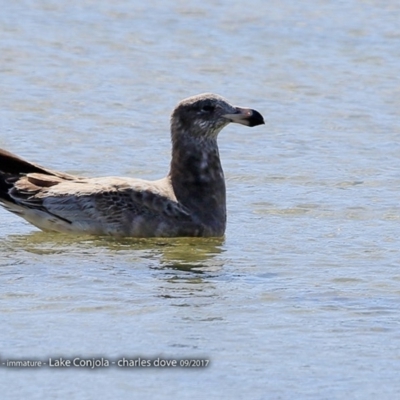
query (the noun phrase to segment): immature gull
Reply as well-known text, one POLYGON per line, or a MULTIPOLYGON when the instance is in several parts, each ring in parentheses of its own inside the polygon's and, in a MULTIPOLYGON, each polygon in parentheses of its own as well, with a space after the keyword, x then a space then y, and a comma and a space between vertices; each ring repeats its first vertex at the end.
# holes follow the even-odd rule
POLYGON ((0 203, 8 210, 20 216, 42 230, 65 233, 141 237, 163 237, 196 236, 218 237, 224 235, 226 224, 226 196, 224 176, 220 161, 217 140, 218 133, 232 121, 251 127, 265 123, 262 115, 255 110, 233 106, 220 96, 213 94, 202 94, 181 101, 171 115, 172 158, 168 177, 155 181, 117 177, 85 178, 54 171, 26 161, 15 155, 0 149, 0 203))

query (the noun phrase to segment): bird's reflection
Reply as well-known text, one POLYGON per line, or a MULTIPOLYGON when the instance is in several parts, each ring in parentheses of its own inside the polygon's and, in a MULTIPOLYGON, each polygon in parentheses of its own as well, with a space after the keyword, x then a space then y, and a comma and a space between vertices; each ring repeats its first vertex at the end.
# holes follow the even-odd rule
POLYGON ((198 274, 218 271, 224 264, 215 258, 224 251, 224 238, 155 238, 147 239, 102 237, 80 236, 74 236, 59 234, 54 234, 41 231, 23 235, 11 235, 1 241, 1 245, 13 252, 23 250, 30 253, 43 255, 50 254, 61 254, 73 251, 75 255, 81 251, 84 255, 89 250, 100 249, 118 253, 123 252, 137 252, 142 257, 153 260, 158 260, 158 263, 151 263, 150 268, 158 270, 173 270, 198 274))
MULTIPOLYGON (((51 266, 58 265, 62 271, 63 265, 73 263, 72 269, 77 272, 76 263, 82 265, 76 278, 78 286, 81 279, 85 282, 88 276, 100 276, 100 281, 111 288, 113 294, 125 304, 127 298, 136 300, 148 295, 149 302, 163 300, 171 307, 208 307, 215 302, 221 290, 215 280, 221 279, 225 257, 224 239, 207 238, 145 239, 118 239, 106 237, 79 237, 41 232, 34 232, 26 235, 10 235, 0 241, 0 251, 4 251, 6 255, 0 265, 9 266, 14 265, 21 259, 25 266, 29 266, 31 258, 33 263, 45 263, 51 266), (138 293, 132 289, 137 284, 146 290, 138 293)), ((194 318, 191 313, 188 317, 185 312, 185 318, 194 318)))

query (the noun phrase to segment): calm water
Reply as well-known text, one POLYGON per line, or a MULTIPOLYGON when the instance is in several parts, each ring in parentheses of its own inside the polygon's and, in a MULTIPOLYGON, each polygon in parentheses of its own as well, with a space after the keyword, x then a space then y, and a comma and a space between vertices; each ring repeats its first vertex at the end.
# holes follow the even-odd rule
POLYGON ((400 47, 399 2, 394 0, 302 1, 291 0, 242 2, 236 1, 121 1, 0 0, 1 51, 0 146, 44 165, 69 172, 90 175, 122 175, 156 179, 166 174, 169 162, 169 114, 181 98, 207 91, 219 93, 238 105, 254 107, 266 116, 266 126, 249 129, 237 125, 226 128, 220 136, 220 150, 227 179, 229 222, 224 240, 122 240, 44 234, 10 213, 0 210, 0 280, 1 318, 0 363, 8 359, 91 358, 210 358, 209 367, 195 370, 179 369, 63 368, 16 369, 1 367, 0 382, 4 399, 78 398, 213 399, 394 399, 400 391, 400 168, 400 47))

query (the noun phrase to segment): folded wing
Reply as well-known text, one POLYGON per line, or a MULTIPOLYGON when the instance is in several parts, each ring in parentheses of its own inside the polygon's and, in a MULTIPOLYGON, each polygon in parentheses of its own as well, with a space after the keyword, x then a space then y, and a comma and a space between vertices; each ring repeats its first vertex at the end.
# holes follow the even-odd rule
MULTIPOLYGON (((38 173, 31 173, 26 175, 8 179, 8 183, 13 185, 7 193, 19 214, 23 209, 26 215, 21 215, 30 222, 42 229, 69 232, 96 234, 106 234, 118 236, 163 236, 163 230, 170 231, 173 225, 191 224, 192 219, 188 211, 173 198, 168 191, 168 185, 163 185, 163 181, 152 182, 136 179, 110 177, 106 178, 77 178, 73 180, 66 180, 61 177, 38 173), (47 218, 42 217, 47 214, 47 218)), ((13 211, 9 204, 8 208, 13 211)))

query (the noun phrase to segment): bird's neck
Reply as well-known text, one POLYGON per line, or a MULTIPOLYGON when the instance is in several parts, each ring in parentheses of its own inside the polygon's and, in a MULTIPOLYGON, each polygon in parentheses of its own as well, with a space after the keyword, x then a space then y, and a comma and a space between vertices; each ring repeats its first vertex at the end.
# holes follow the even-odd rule
POLYGON ((189 135, 182 135, 178 140, 173 140, 172 153, 172 158, 169 176, 178 202, 190 210, 200 224, 204 224, 206 228, 214 231, 215 235, 223 235, 226 223, 226 193, 224 176, 220 160, 216 138, 199 139, 190 137, 189 135))

